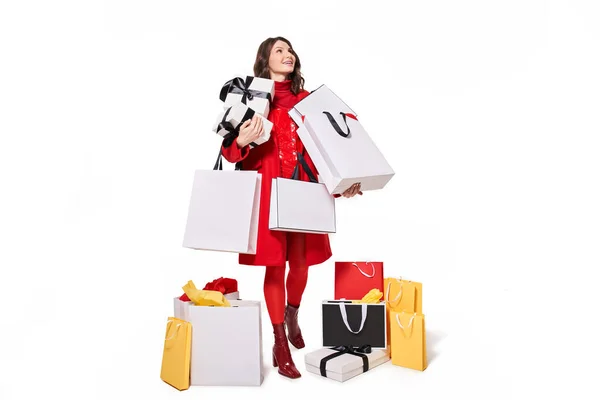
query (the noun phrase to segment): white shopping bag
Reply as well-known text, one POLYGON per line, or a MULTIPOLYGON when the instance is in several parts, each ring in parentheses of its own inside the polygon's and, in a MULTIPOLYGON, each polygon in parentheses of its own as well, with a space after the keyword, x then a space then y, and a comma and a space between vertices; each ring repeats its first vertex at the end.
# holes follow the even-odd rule
POLYGON ((311 182, 297 180, 298 170, 298 164, 293 175, 293 179, 274 178, 272 182, 269 224, 269 229, 273 230, 322 234, 336 233, 335 199, 328 191, 324 184, 318 183, 305 161, 302 155, 298 152, 298 160, 309 176, 311 182))
POLYGON ((256 254, 261 185, 261 175, 255 171, 222 171, 221 153, 213 170, 196 170, 193 185, 183 243, 183 247, 194 249, 220 251, 251 254, 256 254))
POLYGON ((361 183, 361 191, 381 189, 388 183, 395 173, 381 152, 358 120, 354 112, 334 93, 324 84, 298 103, 288 113, 299 126, 297 132, 319 172, 320 177, 332 194, 341 194, 355 183, 361 183))
MULTIPOLYGON (((189 321, 189 306, 194 304, 190 301, 183 301, 178 297, 174 297, 174 317, 185 321, 189 321)), ((239 295, 239 291, 228 293, 223 296, 229 301, 236 300, 240 300, 239 295)))
POLYGON ((188 302, 187 314, 192 325, 191 385, 212 386, 260 386, 263 380, 262 363, 262 344, 261 309, 259 301, 232 300, 229 307, 196 306, 188 302))
POLYGON ((189 301, 185 301, 181 300, 178 296, 173 299, 174 303, 174 317, 185 321, 189 321, 188 308, 189 310, 189 304, 193 304, 189 301))

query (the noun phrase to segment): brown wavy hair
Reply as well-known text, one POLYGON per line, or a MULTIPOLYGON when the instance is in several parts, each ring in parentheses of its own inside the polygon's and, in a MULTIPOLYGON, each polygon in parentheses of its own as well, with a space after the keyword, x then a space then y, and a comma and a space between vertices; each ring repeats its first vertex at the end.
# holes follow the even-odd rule
POLYGON ((288 75, 287 79, 292 80, 291 91, 297 96, 304 88, 304 83, 305 81, 301 73, 301 62, 288 39, 281 37, 275 37, 273 38, 269 38, 263 41, 258 48, 256 60, 254 66, 254 73, 256 77, 270 79, 270 74, 268 66, 271 51, 275 43, 280 40, 288 44, 290 51, 295 57, 295 64, 293 72, 288 75))

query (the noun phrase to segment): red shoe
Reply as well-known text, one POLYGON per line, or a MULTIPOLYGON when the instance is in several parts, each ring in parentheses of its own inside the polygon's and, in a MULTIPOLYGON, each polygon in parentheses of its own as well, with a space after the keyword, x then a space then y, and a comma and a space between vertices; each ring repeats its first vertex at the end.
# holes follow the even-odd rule
POLYGON ((294 379, 301 377, 300 373, 297 369, 292 359, 286 336, 284 324, 278 324, 274 325, 273 324, 275 341, 273 349, 273 367, 279 367, 278 372, 283 376, 294 379))
POLYGON ((298 324, 298 308, 287 304, 285 312, 285 323, 288 333, 288 338, 290 342, 295 348, 300 349, 304 348, 305 346, 301 331, 298 324))

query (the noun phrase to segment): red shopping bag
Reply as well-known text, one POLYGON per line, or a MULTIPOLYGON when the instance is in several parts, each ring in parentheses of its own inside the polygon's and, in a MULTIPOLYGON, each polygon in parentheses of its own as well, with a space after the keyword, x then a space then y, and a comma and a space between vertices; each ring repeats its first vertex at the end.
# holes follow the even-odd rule
POLYGON ((361 300, 367 293, 373 289, 378 289, 383 293, 384 283, 383 262, 335 262, 335 292, 334 296, 336 300, 342 299, 353 300, 361 300))

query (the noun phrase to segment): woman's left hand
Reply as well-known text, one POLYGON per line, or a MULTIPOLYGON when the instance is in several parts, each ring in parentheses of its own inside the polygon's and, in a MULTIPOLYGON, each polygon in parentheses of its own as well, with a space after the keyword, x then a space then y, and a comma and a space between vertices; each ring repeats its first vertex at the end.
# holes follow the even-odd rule
POLYGON ((363 194, 361 190, 360 192, 361 184, 359 183, 355 183, 345 191, 344 191, 342 195, 347 198, 349 198, 353 197, 357 194, 361 195, 363 194))

